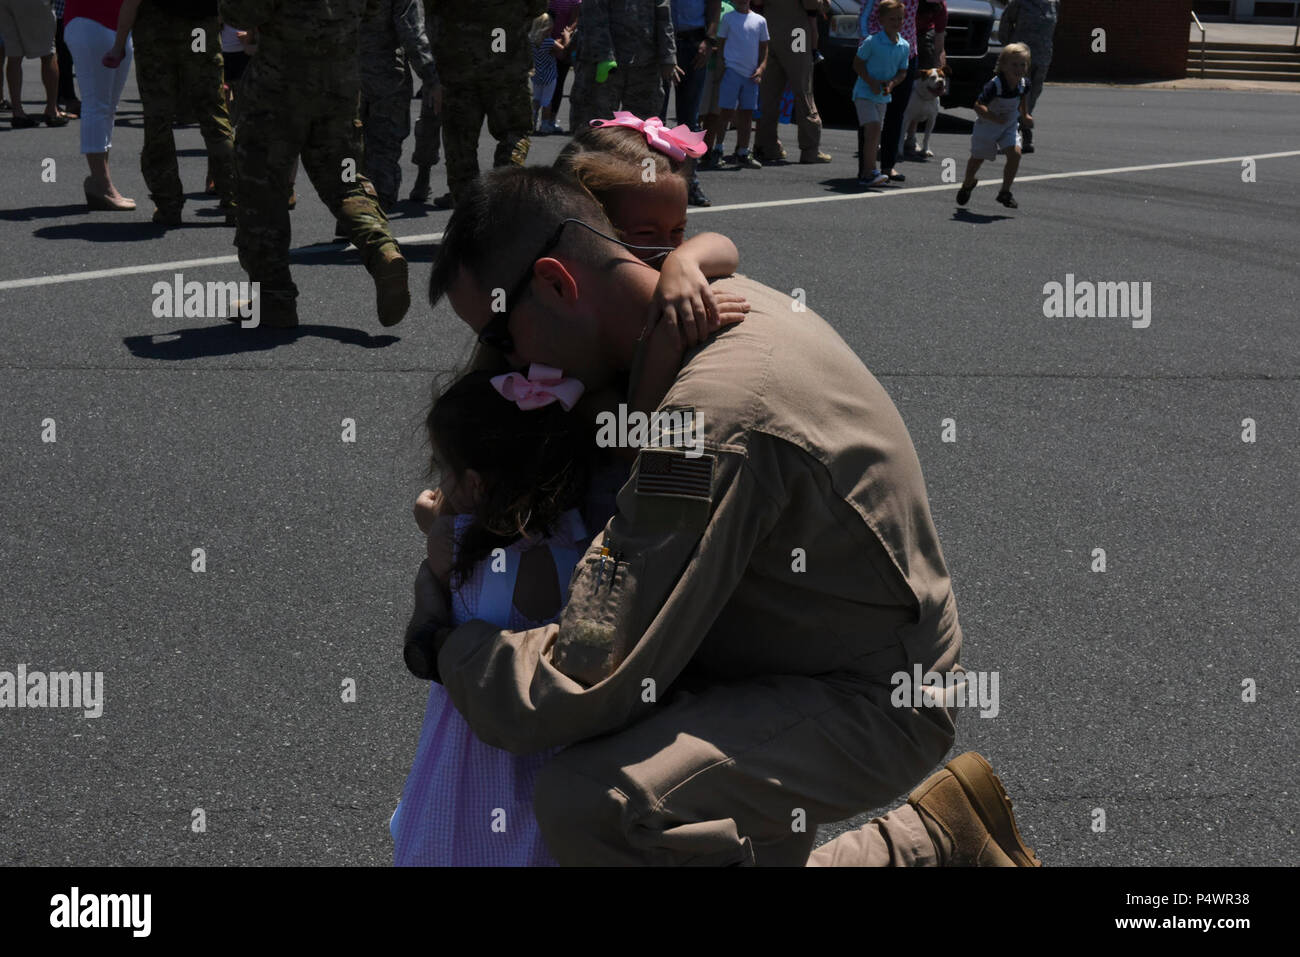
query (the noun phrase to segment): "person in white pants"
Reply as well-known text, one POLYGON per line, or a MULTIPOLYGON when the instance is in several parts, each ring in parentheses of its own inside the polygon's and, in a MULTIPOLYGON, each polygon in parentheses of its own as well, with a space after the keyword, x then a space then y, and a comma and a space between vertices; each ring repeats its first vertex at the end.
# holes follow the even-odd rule
POLYGON ((129 73, 133 50, 129 36, 125 41, 120 61, 109 55, 115 44, 117 19, 123 0, 67 0, 65 11, 65 40, 73 56, 81 86, 82 108, 80 132, 81 152, 86 155, 90 175, 84 182, 85 199, 92 210, 128 211, 135 209, 135 202, 119 193, 111 179, 108 157, 116 109, 129 73))

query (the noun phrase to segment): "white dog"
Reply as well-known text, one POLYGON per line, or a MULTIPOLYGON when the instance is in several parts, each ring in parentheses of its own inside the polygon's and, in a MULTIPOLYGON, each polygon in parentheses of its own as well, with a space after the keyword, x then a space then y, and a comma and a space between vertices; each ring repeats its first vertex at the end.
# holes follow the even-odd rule
POLYGON ((941 96, 947 92, 947 79, 943 71, 936 68, 925 72, 915 82, 904 114, 898 151, 899 155, 906 155, 904 147, 905 142, 915 143, 918 125, 924 121, 926 129, 921 154, 927 158, 933 157, 933 152, 928 148, 939 112, 941 96))

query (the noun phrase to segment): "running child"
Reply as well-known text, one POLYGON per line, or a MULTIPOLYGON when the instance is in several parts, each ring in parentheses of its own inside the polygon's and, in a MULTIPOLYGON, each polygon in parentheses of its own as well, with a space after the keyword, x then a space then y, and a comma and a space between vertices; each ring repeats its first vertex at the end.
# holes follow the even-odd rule
POLYGON ((1019 208, 1011 192, 1011 185, 1019 168, 1022 151, 1021 127, 1032 129, 1033 119, 1028 110, 1028 76, 1030 68, 1030 50, 1024 43, 1011 43, 1003 47, 997 62, 997 74, 985 86, 977 98, 974 108, 977 116, 971 140, 971 155, 956 200, 958 205, 965 206, 978 182, 974 176, 984 161, 995 159, 1000 152, 1006 156, 1002 187, 995 200, 1008 208, 1019 208))

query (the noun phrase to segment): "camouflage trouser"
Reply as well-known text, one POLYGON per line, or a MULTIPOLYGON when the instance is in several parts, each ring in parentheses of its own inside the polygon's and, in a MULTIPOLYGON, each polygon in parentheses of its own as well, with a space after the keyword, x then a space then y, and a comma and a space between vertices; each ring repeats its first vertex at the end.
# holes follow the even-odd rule
POLYGON ((141 154, 141 170, 152 199, 161 210, 179 210, 186 199, 179 173, 172 126, 181 112, 191 112, 197 118, 208 153, 209 167, 222 201, 234 201, 235 194, 234 135, 230 124, 223 92, 223 63, 220 51, 220 33, 218 19, 192 20, 176 17, 153 5, 142 5, 133 30, 137 82, 143 107, 144 142, 141 154), (205 52, 193 52, 194 29, 202 29, 205 52))
POLYGON ((415 144, 411 161, 418 167, 426 167, 435 165, 440 161, 441 145, 441 116, 430 108, 425 107, 422 102, 419 115, 415 124, 415 144))
POLYGON ((410 116, 413 87, 410 75, 404 66, 399 70, 389 70, 378 76, 363 74, 360 114, 364 139, 364 172, 374 185, 381 205, 386 210, 392 209, 398 201, 402 177, 400 162, 402 146, 410 131, 410 116))
POLYGON ((571 93, 571 128, 576 133, 585 128, 591 119, 612 117, 614 112, 620 109, 628 111, 643 119, 658 115, 664 101, 664 91, 659 64, 650 63, 631 67, 620 67, 611 71, 605 83, 597 83, 595 79, 596 63, 579 61, 574 68, 574 81, 571 93))
POLYGON ((479 174, 478 143, 482 125, 485 117, 490 135, 497 141, 494 157, 494 166, 524 165, 530 148, 531 107, 526 64, 522 70, 498 66, 494 69, 456 70, 450 66, 442 68, 443 61, 439 60, 443 78, 442 138, 446 156, 448 188, 457 202, 466 187, 479 174))
POLYGON ((279 63, 259 55, 253 57, 241 82, 242 107, 236 134, 238 225, 235 239, 240 262, 251 280, 260 282, 264 299, 294 299, 298 293, 289 271, 290 221, 286 200, 295 159, 299 158, 320 198, 347 229, 352 240, 370 271, 382 246, 395 242, 371 183, 361 173, 361 135, 357 119, 358 81, 355 68, 349 71, 343 59, 305 59, 279 63))

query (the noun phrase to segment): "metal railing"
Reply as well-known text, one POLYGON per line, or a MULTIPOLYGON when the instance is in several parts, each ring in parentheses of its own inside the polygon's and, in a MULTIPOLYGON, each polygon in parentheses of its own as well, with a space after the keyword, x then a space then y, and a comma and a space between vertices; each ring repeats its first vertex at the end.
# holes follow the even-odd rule
POLYGON ((1205 74, 1206 42, 1206 30, 1199 20, 1194 10, 1191 14, 1192 19, 1199 30, 1201 35, 1200 75, 1203 79, 1205 74))

